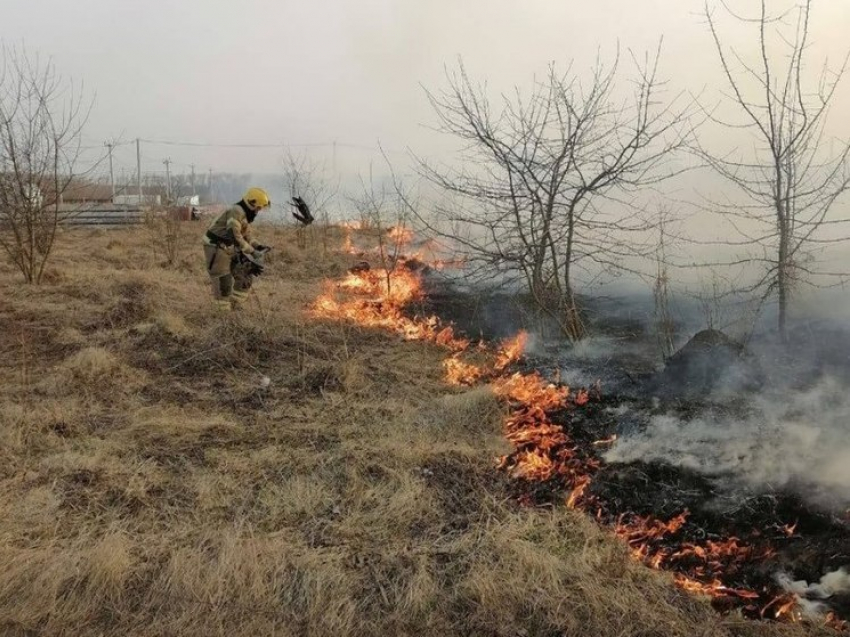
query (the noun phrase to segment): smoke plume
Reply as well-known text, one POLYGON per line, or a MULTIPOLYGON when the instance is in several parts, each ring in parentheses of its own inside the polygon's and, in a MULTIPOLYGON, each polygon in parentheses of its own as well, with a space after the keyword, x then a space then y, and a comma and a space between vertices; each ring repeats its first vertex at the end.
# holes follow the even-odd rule
POLYGON ((669 415, 651 415, 645 429, 623 436, 605 457, 610 462, 663 461, 718 477, 718 484, 727 487, 741 485, 757 491, 787 488, 797 491, 821 505, 845 505, 850 503, 850 400, 847 387, 830 377, 826 377, 806 391, 766 391, 754 396, 747 416, 737 417, 725 411, 715 409, 685 420, 669 415))

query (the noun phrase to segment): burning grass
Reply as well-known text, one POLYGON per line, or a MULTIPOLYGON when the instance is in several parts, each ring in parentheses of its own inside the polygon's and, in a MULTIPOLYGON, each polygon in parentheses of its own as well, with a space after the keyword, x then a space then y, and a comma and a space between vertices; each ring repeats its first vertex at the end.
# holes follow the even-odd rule
MULTIPOLYGON (((800 503, 792 503, 785 498, 766 495, 762 511, 741 506, 721 514, 716 493, 707 477, 660 465, 607 465, 598 453, 617 438, 610 432, 617 424, 593 403, 602 400, 597 388, 571 393, 568 388, 545 383, 537 372, 508 376, 496 382, 497 392, 512 403, 512 414, 505 420, 507 437, 515 449, 502 459, 501 465, 513 477, 531 486, 520 498, 537 506, 556 504, 566 492, 567 508, 583 510, 623 539, 634 559, 653 568, 673 571, 676 585, 688 592, 709 597, 720 612, 737 609, 748 617, 789 621, 819 621, 811 602, 788 592, 776 576, 787 567, 810 574, 811 563, 799 563, 797 556, 805 546, 817 546, 821 573, 845 563, 848 534, 844 526, 800 503), (798 541, 796 520, 806 518, 808 530, 798 541), (837 551, 831 555, 824 543, 834 543, 837 551), (820 529, 811 523, 821 516, 820 529), (655 468, 655 476, 642 473, 655 468)), ((824 625, 843 630, 847 624, 819 608, 824 625)), ((839 595, 833 603, 843 603, 839 595)))
MULTIPOLYGON (((248 307, 239 314, 219 316, 210 303, 199 249, 174 270, 161 269, 143 231, 80 231, 63 234, 47 285, 22 288, 9 269, 0 273, 0 351, 7 362, 0 370, 0 632, 5 635, 450 635, 693 635, 803 635, 802 628, 741 623, 715 615, 707 605, 675 588, 667 576, 651 572, 629 559, 627 547, 575 511, 519 508, 506 475, 495 471, 493 459, 511 452, 501 430, 505 412, 497 393, 517 400, 529 390, 554 400, 564 392, 541 381, 529 389, 509 377, 495 389, 447 386, 442 361, 463 342, 432 318, 417 327, 428 342, 411 342, 410 325, 393 333, 312 318, 304 310, 322 291, 322 279, 342 276, 354 257, 324 251, 318 242, 305 252, 285 230, 263 235, 278 248, 248 307)), ((468 350, 459 361, 485 369, 486 354, 468 350)))

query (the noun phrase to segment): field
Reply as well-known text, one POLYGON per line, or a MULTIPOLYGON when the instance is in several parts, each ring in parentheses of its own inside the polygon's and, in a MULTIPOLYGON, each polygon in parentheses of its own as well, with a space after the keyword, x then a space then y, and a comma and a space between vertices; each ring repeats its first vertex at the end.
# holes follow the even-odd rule
POLYGON ((142 229, 68 231, 61 235, 43 286, 25 286, 9 266, 0 271, 0 508, 0 634, 9 636, 244 635, 732 636, 830 634, 828 630, 746 620, 714 613, 707 601, 679 591, 668 576, 632 562, 624 545, 585 516, 566 507, 544 509, 519 506, 518 486, 496 468, 496 458, 509 450, 502 432, 503 408, 488 387, 452 388, 443 381, 443 348, 346 323, 312 319, 305 310, 328 279, 340 278, 357 258, 339 251, 344 235, 334 228, 319 231, 300 248, 293 230, 263 228, 262 240, 275 246, 269 266, 242 312, 217 313, 211 300, 200 251, 201 226, 190 225, 182 254, 167 268, 153 237, 142 229))

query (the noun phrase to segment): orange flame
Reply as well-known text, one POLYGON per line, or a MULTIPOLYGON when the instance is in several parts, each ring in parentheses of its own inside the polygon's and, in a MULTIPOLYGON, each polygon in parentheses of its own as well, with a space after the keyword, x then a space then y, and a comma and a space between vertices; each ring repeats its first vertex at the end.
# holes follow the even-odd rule
POLYGON ((689 512, 685 511, 665 523, 650 517, 632 516, 627 523, 624 515, 615 527, 615 533, 626 540, 630 545, 652 539, 658 539, 677 532, 686 522, 689 512))
POLYGON ((675 564, 684 571, 675 574, 675 582, 682 588, 691 592, 717 597, 737 597, 741 599, 758 599, 760 594, 752 590, 726 587, 717 577, 727 571, 729 566, 750 559, 759 559, 769 556, 770 551, 763 549, 757 550, 734 537, 721 541, 706 540, 704 544, 682 543, 676 551, 654 547, 652 543, 680 531, 688 516, 686 511, 667 523, 648 517, 634 516, 626 522, 620 521, 615 528, 615 533, 627 542, 635 558, 654 568, 675 564))
POLYGON ((353 245, 352 236, 352 229, 346 225, 342 224, 345 230, 345 236, 342 249, 344 253, 351 254, 355 254, 356 251, 353 245))
POLYGON ((428 265, 436 270, 441 271, 449 269, 462 269, 466 267, 466 258, 446 259, 438 259, 430 260, 422 258, 421 260, 429 264, 428 265))
POLYGON ((579 406, 583 406, 589 402, 589 394, 586 389, 582 388, 577 393, 574 400, 575 405, 579 406))
POLYGON ((555 474, 555 465, 551 458, 550 458, 539 450, 523 451, 517 456, 517 460, 511 471, 512 477, 528 480, 543 481, 550 479, 555 474))
POLYGON ((530 425, 518 418, 512 417, 506 421, 506 437, 516 448, 531 447, 547 452, 569 442, 568 438, 563 432, 561 428, 545 421, 545 417, 538 419, 535 423, 530 425))
POLYGON ((340 288, 371 297, 376 301, 388 301, 398 308, 422 297, 422 283, 421 278, 417 273, 401 268, 389 272, 385 269, 379 268, 357 273, 349 273, 345 279, 336 285, 340 288))
POLYGON ((497 396, 526 405, 532 405, 543 410, 553 410, 565 406, 570 391, 568 387, 557 387, 553 384, 545 382, 538 372, 524 375, 517 373, 505 378, 498 378, 494 384, 494 390, 497 396))
POLYGON ((577 483, 574 487, 572 492, 567 500, 567 506, 572 509, 576 508, 578 503, 584 494, 591 481, 590 476, 582 476, 576 481, 577 483))
POLYGON ((326 284, 325 292, 316 299, 310 309, 312 317, 352 321, 364 327, 374 327, 388 329, 398 333, 407 340, 428 340, 444 346, 454 351, 464 350, 470 345, 468 340, 455 337, 452 328, 441 326, 437 317, 409 318, 402 313, 404 306, 422 297, 422 282, 419 273, 404 268, 404 262, 391 273, 384 269, 375 269, 357 273, 350 273, 336 285, 326 284), (350 295, 344 298, 340 295, 350 295))
POLYGON ((743 599, 759 599, 759 593, 745 589, 737 589, 724 586, 720 580, 714 579, 708 582, 701 582, 691 579, 684 575, 677 573, 674 576, 675 583, 681 588, 692 593, 714 597, 723 596, 729 597, 731 596, 743 599))
POLYGON ((480 379, 484 373, 480 367, 463 362, 456 355, 442 361, 446 372, 446 378, 449 384, 454 385, 472 385, 480 379))
POLYGON ((494 368, 497 371, 503 371, 507 366, 516 361, 521 357, 525 349, 528 339, 528 334, 525 330, 519 332, 516 336, 503 342, 498 353, 494 368))
POLYGON ((789 621, 798 621, 802 618, 799 607, 798 599, 796 595, 792 593, 785 593, 776 597, 761 610, 760 614, 762 618, 768 618, 779 619, 789 621))

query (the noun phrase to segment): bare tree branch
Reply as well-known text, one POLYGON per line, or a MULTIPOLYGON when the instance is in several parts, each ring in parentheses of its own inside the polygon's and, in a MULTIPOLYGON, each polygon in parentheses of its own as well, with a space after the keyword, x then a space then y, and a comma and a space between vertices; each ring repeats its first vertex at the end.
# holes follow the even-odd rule
POLYGON ((710 167, 749 199, 749 205, 712 201, 712 208, 727 219, 744 240, 724 242, 728 245, 749 245, 767 256, 751 258, 753 263, 764 261, 772 265, 751 289, 766 298, 776 295, 778 305, 778 329, 782 339, 787 340, 787 310, 792 288, 804 280, 803 276, 828 276, 836 273, 819 272, 803 262, 803 255, 810 253, 809 246, 834 241, 835 237, 820 237, 823 230, 847 220, 834 218, 835 203, 850 189, 849 157, 850 143, 844 141, 838 154, 827 158, 823 150, 823 138, 826 115, 850 58, 846 56, 838 71, 831 74, 825 66, 815 93, 807 92, 804 59, 808 47, 811 0, 805 0, 797 8, 792 38, 777 33, 789 52, 784 70, 768 53, 768 26, 783 24, 790 12, 772 18, 768 13, 766 0, 761 0, 759 17, 749 18, 733 13, 726 3, 722 2, 728 13, 739 21, 758 25, 758 69, 751 67, 737 51, 730 52, 743 70, 736 72, 730 64, 730 56, 721 40, 713 11, 705 4, 705 13, 723 73, 732 91, 732 102, 748 120, 745 129, 751 132, 754 145, 746 160, 721 155, 697 143, 696 152, 710 167), (750 80, 755 80, 756 90, 746 90, 750 80))
POLYGON ((62 206, 62 198, 76 176, 76 165, 80 152, 81 132, 91 107, 78 96, 72 83, 69 87, 57 73, 51 61, 42 62, 40 58, 25 51, 2 47, 0 51, 0 201, 0 248, 23 275, 28 283, 39 283, 51 252, 60 221, 70 213, 62 206))
POLYGON ((653 227, 634 203, 634 192, 657 184, 684 170, 671 162, 672 152, 684 147, 690 131, 685 109, 678 106, 679 97, 666 105, 658 98, 664 84, 658 78, 660 47, 642 60, 631 54, 635 71, 634 92, 624 100, 617 91, 620 51, 609 67, 598 59, 590 74, 590 81, 583 84, 570 68, 562 74, 551 64, 544 78, 535 82, 529 95, 504 96, 498 113, 491 105, 485 85, 473 85, 461 61, 456 71, 447 73, 448 88, 439 94, 426 91, 440 124, 438 130, 463 142, 458 168, 435 165, 417 158, 419 174, 447 198, 427 214, 415 211, 421 223, 433 233, 457 244, 468 263, 486 263, 512 280, 518 277, 543 311, 556 320, 567 337, 574 340, 585 334, 575 299, 575 269, 593 263, 605 269, 628 269, 627 260, 652 254, 652 249, 627 239, 653 227))

